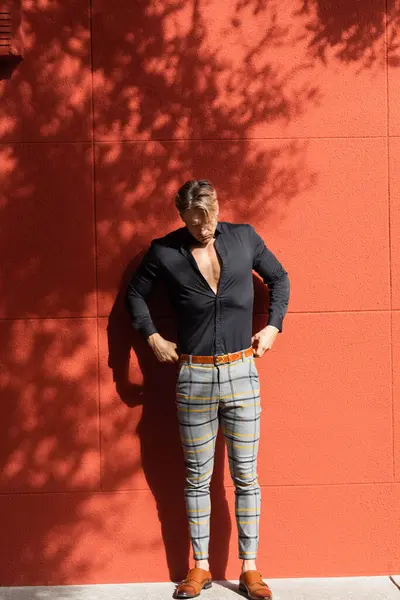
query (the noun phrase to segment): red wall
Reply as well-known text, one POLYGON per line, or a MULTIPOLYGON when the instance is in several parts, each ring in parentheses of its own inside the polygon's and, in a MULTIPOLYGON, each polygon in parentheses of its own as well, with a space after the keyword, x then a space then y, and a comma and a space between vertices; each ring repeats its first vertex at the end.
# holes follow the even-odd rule
MULTIPOLYGON (((189 177, 209 177, 218 189, 223 220, 252 223, 289 272, 293 291, 283 333, 259 364, 263 394, 263 417, 259 472, 264 497, 258 567, 266 577, 377 575, 400 571, 400 72, 399 43, 400 5, 393 0, 257 0, 176 2, 84 0, 45 2, 23 0, 18 34, 25 59, 1 85, 0 151, 2 224, 0 298, 1 361, 0 480, 1 547, 0 585, 153 581, 184 576, 188 563, 188 541, 182 494, 183 470, 174 409, 174 366, 157 364, 146 344, 133 333, 119 296, 138 257, 151 240, 180 225, 172 202, 175 191, 189 177)), ((220 438, 214 478, 211 561, 214 577, 238 578, 236 529, 232 516, 233 492, 220 438)), ((153 309, 162 332, 173 338, 172 312, 157 299, 153 309)), ((256 328, 265 322, 266 303, 257 291, 256 328)))

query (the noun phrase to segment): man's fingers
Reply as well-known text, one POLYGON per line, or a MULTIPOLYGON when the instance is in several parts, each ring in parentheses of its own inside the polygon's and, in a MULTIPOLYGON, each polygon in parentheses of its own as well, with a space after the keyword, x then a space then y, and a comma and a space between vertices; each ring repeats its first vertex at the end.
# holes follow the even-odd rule
POLYGON ((168 362, 175 363, 179 361, 179 356, 176 352, 173 354, 165 355, 164 359, 164 362, 168 362))
POLYGON ((265 352, 269 350, 269 348, 267 347, 258 347, 256 351, 255 352, 254 356, 258 357, 262 357, 265 352))

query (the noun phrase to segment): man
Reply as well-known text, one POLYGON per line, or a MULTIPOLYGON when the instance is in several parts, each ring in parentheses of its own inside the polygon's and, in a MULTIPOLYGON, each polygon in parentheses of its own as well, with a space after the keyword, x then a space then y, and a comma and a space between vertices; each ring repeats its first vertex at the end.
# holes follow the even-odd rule
POLYGON ((251 225, 218 222, 218 203, 215 189, 208 180, 190 180, 178 190, 175 203, 185 226, 153 241, 141 264, 133 276, 127 291, 126 300, 134 328, 142 332, 159 361, 180 363, 176 389, 176 402, 180 433, 186 466, 185 499, 195 565, 176 589, 175 598, 195 598, 212 583, 208 560, 210 509, 210 487, 218 425, 222 427, 226 442, 231 475, 235 486, 235 511, 239 540, 239 557, 243 563, 238 588, 251 599, 272 598, 271 591, 256 568, 261 497, 256 470, 261 411, 258 373, 253 357, 260 357, 271 348, 279 332, 288 306, 290 287, 287 273, 251 225), (154 281, 159 276, 165 281, 178 321, 178 345, 161 337, 152 320, 146 302, 154 281), (270 306, 267 326, 252 337, 253 286, 252 269, 262 276, 270 291, 270 306))

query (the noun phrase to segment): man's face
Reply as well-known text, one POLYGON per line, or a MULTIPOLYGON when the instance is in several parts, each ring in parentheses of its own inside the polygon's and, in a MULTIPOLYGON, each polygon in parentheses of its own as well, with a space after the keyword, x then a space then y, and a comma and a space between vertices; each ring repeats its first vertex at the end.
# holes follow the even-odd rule
POLYGON ((215 233, 218 220, 218 204, 214 210, 210 211, 208 216, 203 209, 188 209, 181 214, 181 217, 192 236, 202 244, 206 244, 211 241, 215 233))

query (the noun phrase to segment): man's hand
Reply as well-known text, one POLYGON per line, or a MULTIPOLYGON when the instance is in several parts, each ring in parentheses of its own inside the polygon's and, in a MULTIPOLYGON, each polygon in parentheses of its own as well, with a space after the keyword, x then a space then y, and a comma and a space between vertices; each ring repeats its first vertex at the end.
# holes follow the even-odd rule
POLYGON ((267 325, 266 327, 257 333, 252 337, 252 346, 254 349, 254 357, 262 357, 265 352, 271 349, 276 337, 279 332, 279 329, 271 325, 267 325))
POLYGON ((147 340, 155 355, 157 359, 161 362, 176 362, 179 360, 179 356, 176 351, 177 345, 173 342, 164 339, 159 333, 155 333, 150 335, 147 340))

